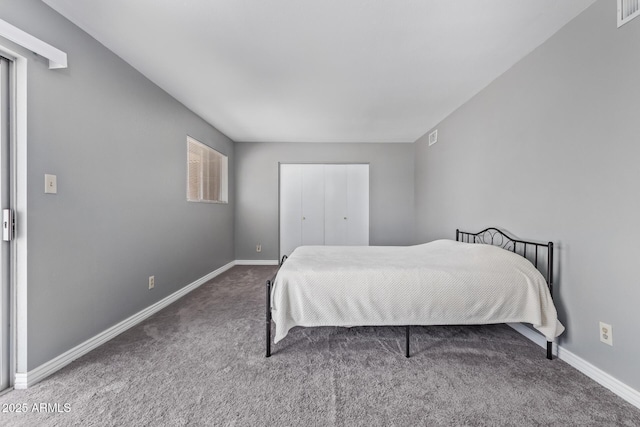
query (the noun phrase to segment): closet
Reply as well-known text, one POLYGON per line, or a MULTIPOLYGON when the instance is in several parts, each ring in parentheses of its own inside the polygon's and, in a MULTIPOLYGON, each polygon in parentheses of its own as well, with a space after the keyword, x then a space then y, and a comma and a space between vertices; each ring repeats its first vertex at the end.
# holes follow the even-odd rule
POLYGON ((369 164, 280 164, 279 212, 280 222, 280 259, 284 255, 290 255, 295 248, 302 245, 369 245, 369 164))

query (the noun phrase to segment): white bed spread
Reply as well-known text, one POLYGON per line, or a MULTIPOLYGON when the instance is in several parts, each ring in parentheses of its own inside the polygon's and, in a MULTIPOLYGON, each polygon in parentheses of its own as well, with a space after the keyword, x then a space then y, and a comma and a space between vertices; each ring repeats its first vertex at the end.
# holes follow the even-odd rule
POLYGON ((564 331, 564 327, 557 319, 557 314, 544 278, 532 263, 521 256, 495 246, 465 243, 447 240, 439 240, 425 244, 403 247, 303 246, 296 249, 281 267, 274 282, 271 299, 273 320, 276 324, 275 343, 284 338, 293 326, 339 326, 485 324, 519 322, 530 323, 548 339, 552 340, 564 331))

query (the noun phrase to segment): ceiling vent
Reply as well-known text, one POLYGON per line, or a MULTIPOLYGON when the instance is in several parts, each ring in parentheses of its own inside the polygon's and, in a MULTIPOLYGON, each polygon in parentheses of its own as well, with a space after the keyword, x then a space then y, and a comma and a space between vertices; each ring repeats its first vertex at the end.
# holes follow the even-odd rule
POLYGON ((640 15, 640 0, 617 0, 618 7, 617 12, 617 26, 619 27, 625 24, 634 18, 640 15))

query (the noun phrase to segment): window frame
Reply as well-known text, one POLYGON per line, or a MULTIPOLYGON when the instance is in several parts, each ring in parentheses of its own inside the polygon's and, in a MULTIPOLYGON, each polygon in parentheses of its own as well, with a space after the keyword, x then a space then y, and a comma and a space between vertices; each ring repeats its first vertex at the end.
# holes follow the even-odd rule
MULTIPOLYGON (((228 167, 228 157, 219 151, 205 144, 190 136, 187 136, 186 169, 186 196, 187 202, 201 203, 228 204, 229 202, 228 182, 229 182, 228 176, 229 172, 228 167), (203 168, 201 159, 198 174, 199 190, 199 199, 190 198, 191 190, 191 160, 192 145, 197 146, 210 155, 218 156, 220 160, 218 172, 218 179, 219 183, 218 196, 217 200, 209 199, 204 198, 205 192, 205 176, 206 172, 210 172, 212 168, 203 168)), ((210 185, 212 180, 208 180, 210 185)))

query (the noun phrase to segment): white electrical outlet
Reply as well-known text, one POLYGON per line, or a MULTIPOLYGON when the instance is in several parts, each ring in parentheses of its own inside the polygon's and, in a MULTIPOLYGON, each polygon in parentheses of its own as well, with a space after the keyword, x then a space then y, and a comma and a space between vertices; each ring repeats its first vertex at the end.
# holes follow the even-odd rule
POLYGON ((155 285, 155 276, 149 276, 148 284, 148 288, 151 289, 153 289, 155 285))
POLYGON ((600 341, 611 346, 613 346, 612 337, 612 326, 608 324, 601 322, 599 323, 600 331, 600 341))
POLYGON ((259 252, 257 253, 261 252, 261 244, 257 244, 256 247, 256 252, 259 252))

